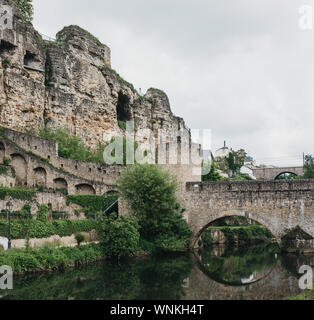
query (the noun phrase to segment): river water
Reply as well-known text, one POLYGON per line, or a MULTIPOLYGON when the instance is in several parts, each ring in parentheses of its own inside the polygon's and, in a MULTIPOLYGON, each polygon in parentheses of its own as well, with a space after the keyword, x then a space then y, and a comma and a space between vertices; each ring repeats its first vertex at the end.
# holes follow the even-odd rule
POLYGON ((57 273, 26 276, 14 279, 14 290, 1 292, 1 299, 6 300, 118 300, 250 300, 278 300, 301 293, 298 284, 298 270, 301 265, 314 265, 314 255, 298 256, 289 254, 280 254, 278 248, 274 245, 261 245, 244 248, 228 248, 219 246, 185 255, 164 255, 156 257, 146 257, 118 263, 112 262, 105 262, 57 273))

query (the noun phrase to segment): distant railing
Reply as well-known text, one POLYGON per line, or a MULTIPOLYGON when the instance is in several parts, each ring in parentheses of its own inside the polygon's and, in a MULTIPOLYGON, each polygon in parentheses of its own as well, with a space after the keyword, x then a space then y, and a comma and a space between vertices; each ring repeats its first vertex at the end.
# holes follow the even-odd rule
POLYGON ((43 34, 40 34, 43 39, 44 40, 52 42, 55 42, 57 40, 54 38, 50 37, 43 34))

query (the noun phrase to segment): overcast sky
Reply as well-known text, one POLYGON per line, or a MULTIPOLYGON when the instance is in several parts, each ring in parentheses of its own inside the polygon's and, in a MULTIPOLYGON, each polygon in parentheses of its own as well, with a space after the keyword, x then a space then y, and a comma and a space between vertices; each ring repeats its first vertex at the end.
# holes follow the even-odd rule
POLYGON ((314 6, 314 0, 128 0, 65 0, 55 0, 51 1, 33 0, 35 12, 34 24, 40 33, 53 37, 65 25, 76 24, 88 30, 112 49, 112 67, 136 87, 145 91, 150 87, 160 88, 168 94, 173 112, 184 119, 191 129, 211 129, 213 138, 212 149, 217 150, 227 139, 227 144, 235 149, 243 148, 260 163, 279 165, 302 165, 302 152, 314 154, 314 29, 305 31, 299 28, 299 6, 306 4, 314 6))

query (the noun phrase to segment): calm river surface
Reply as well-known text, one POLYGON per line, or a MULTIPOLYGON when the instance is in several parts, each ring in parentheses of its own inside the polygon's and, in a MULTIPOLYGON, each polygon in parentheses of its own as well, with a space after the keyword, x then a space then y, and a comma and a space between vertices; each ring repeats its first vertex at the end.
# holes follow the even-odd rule
POLYGON ((314 255, 299 256, 278 254, 278 248, 273 245, 262 245, 245 248, 231 249, 224 247, 215 247, 187 255, 166 256, 143 258, 117 264, 107 262, 58 273, 22 277, 14 279, 14 290, 7 292, 1 292, 1 299, 8 300, 94 300, 98 299, 111 300, 177 300, 222 300, 256 299, 276 300, 299 294, 301 291, 298 287, 298 278, 297 269, 304 264, 313 265, 314 255))

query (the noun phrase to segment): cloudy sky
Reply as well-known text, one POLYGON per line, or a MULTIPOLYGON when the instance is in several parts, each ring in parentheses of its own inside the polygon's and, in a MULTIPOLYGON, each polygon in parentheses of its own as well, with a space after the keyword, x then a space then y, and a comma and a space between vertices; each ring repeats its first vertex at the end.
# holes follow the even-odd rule
POLYGON ((302 152, 314 154, 314 29, 304 31, 299 26, 300 15, 299 10, 302 5, 314 5, 314 0, 131 0, 88 0, 55 0, 51 1, 33 0, 35 12, 34 24, 40 33, 53 37, 64 25, 77 24, 91 32, 112 49, 112 67, 136 87, 145 91, 150 87, 156 87, 164 90, 168 94, 174 114, 184 118, 188 126, 193 129, 212 129, 212 149, 217 150, 227 139, 227 144, 235 149, 244 148, 260 163, 279 165, 302 165, 302 152))

